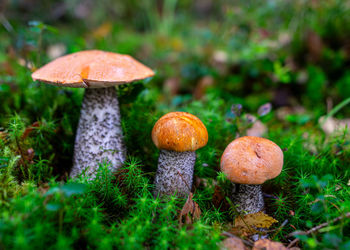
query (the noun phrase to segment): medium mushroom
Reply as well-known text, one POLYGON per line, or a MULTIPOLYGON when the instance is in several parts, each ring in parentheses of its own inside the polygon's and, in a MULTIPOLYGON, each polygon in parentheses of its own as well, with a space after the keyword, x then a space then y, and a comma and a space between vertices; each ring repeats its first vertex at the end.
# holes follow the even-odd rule
POLYGON ((77 88, 86 88, 82 105, 80 118, 77 130, 75 142, 73 165, 70 176, 74 177, 82 173, 86 167, 91 167, 85 172, 90 175, 94 176, 99 163, 106 161, 111 164, 110 168, 114 170, 118 169, 122 164, 125 159, 126 149, 123 140, 119 107, 116 91, 114 86, 147 78, 154 75, 153 71, 130 56, 109 52, 94 50, 88 50, 67 55, 59 58, 47 64, 33 73, 32 78, 52 85, 77 88))
POLYGON ((221 159, 221 171, 225 173, 228 179, 233 183, 238 184, 233 192, 232 196, 234 204, 240 205, 237 209, 239 212, 256 213, 264 210, 264 202, 261 188, 261 184, 270 179, 277 177, 281 172, 283 165, 283 152, 275 143, 265 138, 249 136, 245 136, 234 140, 226 147, 221 159))
POLYGON ((195 150, 205 146, 208 140, 208 134, 206 128, 199 118, 191 114, 184 112, 170 112, 159 119, 154 126, 152 132, 152 139, 155 145, 160 149, 160 153, 158 163, 158 167, 155 179, 155 190, 154 194, 161 196, 176 194, 180 197, 185 197, 190 193, 192 185, 194 166, 196 158, 195 150))

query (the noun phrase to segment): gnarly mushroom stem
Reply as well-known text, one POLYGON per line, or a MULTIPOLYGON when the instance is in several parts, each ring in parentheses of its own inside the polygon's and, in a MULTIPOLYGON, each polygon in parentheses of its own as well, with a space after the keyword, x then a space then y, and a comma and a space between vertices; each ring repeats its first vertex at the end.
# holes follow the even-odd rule
POLYGON ((110 162, 110 168, 114 171, 120 167, 125 160, 126 150, 123 140, 123 135, 120 120, 121 120, 117 95, 114 87, 109 87, 107 88, 89 88, 85 90, 84 99, 82 105, 81 113, 75 140, 73 167, 71 171, 71 177, 75 177, 83 172, 85 168, 89 167, 86 173, 94 177, 96 170, 101 162, 110 162))
POLYGON ((167 150, 160 150, 160 153, 158 163, 158 168, 156 173, 155 182, 155 188, 154 195, 157 196, 157 195, 161 196, 171 195, 176 193, 178 197, 186 197, 190 193, 192 185, 194 168, 196 157, 195 151, 191 151, 179 152, 167 150))
POLYGON ((250 214, 259 212, 264 210, 264 201, 262 192, 261 185, 236 184, 236 189, 233 193, 233 200, 234 204, 238 204, 239 206, 237 208, 238 212, 247 212, 250 214))

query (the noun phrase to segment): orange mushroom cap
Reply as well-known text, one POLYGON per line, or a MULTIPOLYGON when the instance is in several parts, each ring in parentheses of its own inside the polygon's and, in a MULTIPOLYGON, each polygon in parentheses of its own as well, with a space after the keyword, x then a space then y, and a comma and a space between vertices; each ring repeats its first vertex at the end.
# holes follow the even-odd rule
POLYGON ((234 140, 227 146, 221 158, 221 171, 225 173, 230 181, 241 184, 261 184, 270 179, 277 177, 281 172, 283 165, 283 153, 279 146, 267 139, 259 137, 249 136, 245 136, 234 140))
POLYGON ((170 150, 179 152, 190 151, 194 151, 206 145, 208 140, 208 133, 206 128, 199 118, 189 113, 183 112, 170 112, 159 119, 154 126, 152 132, 152 139, 155 145, 160 149, 170 150))
POLYGON ((121 54, 96 50, 87 50, 63 56, 43 66, 32 74, 32 78, 35 80, 42 81, 49 84, 60 86, 83 88, 103 88, 126 83, 147 78, 154 75, 153 71, 130 56, 121 54))

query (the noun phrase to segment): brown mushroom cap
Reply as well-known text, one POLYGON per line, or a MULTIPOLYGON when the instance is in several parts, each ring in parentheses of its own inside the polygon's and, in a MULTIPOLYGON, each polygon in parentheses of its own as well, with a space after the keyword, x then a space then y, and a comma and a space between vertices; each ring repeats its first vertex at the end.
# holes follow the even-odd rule
POLYGON ((277 177, 281 172, 283 165, 283 152, 275 143, 265 138, 249 136, 245 136, 234 140, 226 147, 221 159, 221 171, 225 173, 230 181, 241 184, 261 184, 270 179, 277 177))
POLYGON ((103 88, 126 83, 147 78, 153 76, 154 72, 149 68, 134 59, 130 56, 115 53, 96 50, 87 50, 63 56, 49 63, 37 70, 31 75, 34 80, 42 81, 52 85, 72 87, 83 88, 103 88))
POLYGON ((183 112, 170 112, 159 119, 154 126, 152 132, 152 139, 155 145, 160 149, 170 150, 179 152, 190 151, 194 151, 206 145, 208 140, 208 133, 206 128, 199 118, 189 113, 183 112))

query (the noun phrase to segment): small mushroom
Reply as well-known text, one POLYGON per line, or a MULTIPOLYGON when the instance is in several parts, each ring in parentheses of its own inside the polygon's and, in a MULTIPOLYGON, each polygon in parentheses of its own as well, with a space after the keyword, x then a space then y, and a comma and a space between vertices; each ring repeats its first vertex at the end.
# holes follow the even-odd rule
POLYGON ((190 193, 192 185, 194 166, 196 158, 195 150, 205 146, 208 140, 208 135, 207 130, 203 123, 194 115, 184 112, 171 112, 161 117, 156 123, 152 131, 152 139, 155 145, 160 149, 160 153, 158 163, 158 167, 155 179, 155 190, 154 194, 161 196, 176 194, 180 197, 185 197, 190 193))
POLYGON ((88 50, 67 55, 59 58, 47 64, 33 73, 32 78, 52 85, 77 88, 86 88, 82 105, 80 118, 77 130, 75 142, 73 165, 70 176, 74 177, 82 173, 86 167, 91 167, 85 172, 93 177, 99 164, 104 161, 111 163, 111 169, 116 170, 120 167, 125 159, 126 149, 123 140, 118 100, 115 88, 114 86, 131 82, 153 76, 154 72, 150 69, 129 56, 115 53, 95 50, 88 50))
POLYGON ((234 140, 226 148, 221 159, 221 171, 225 173, 228 179, 233 183, 238 184, 233 192, 232 197, 234 204, 239 204, 238 212, 256 213, 264 210, 264 202, 261 188, 261 184, 270 179, 277 177, 281 172, 283 165, 283 152, 275 143, 265 138, 249 136, 245 136, 234 140))

